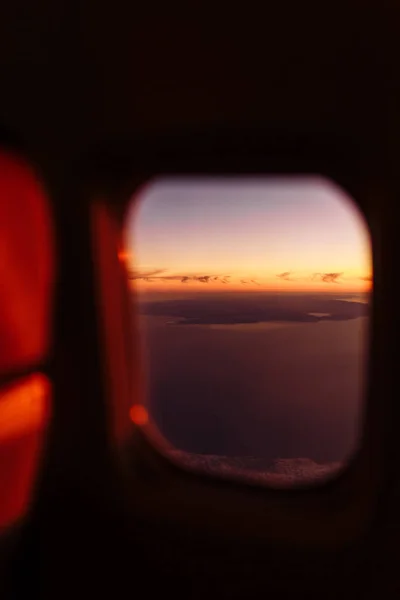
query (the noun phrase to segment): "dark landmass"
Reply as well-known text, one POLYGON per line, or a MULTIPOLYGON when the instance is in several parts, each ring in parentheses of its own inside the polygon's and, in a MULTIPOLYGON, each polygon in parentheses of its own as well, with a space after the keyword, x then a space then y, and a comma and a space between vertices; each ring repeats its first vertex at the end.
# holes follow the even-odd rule
POLYGON ((177 325, 244 324, 280 321, 304 323, 313 323, 321 321, 343 321, 369 315, 370 307, 364 302, 346 301, 326 295, 298 295, 286 294, 278 295, 262 294, 246 297, 239 295, 226 298, 211 294, 200 294, 196 297, 164 300, 156 302, 141 302, 140 307, 141 314, 156 316, 167 316, 177 320, 177 325), (323 317, 312 313, 324 313, 323 317))

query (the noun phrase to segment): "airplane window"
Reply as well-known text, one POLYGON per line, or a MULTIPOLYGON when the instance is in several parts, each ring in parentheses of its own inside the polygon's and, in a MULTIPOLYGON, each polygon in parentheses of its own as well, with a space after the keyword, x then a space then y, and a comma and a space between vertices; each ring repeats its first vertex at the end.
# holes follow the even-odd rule
POLYGON ((365 385, 372 282, 371 244, 367 224, 352 199, 333 182, 318 176, 253 178, 168 177, 151 180, 134 197, 126 220, 124 260, 127 267, 138 323, 145 368, 145 396, 130 409, 131 419, 150 434, 155 431, 169 457, 186 469, 283 488, 323 480, 340 471, 359 446, 365 385))
POLYGON ((27 161, 12 153, 0 149, 0 273, 1 281, 0 308, 0 530, 19 520, 26 512, 36 476, 50 408, 50 381, 40 371, 47 358, 50 341, 51 297, 53 278, 53 231, 46 195, 40 181, 27 161))
POLYGON ((44 190, 33 170, 22 158, 0 151, 0 271, 2 286, 0 296, 0 373, 25 367, 44 358, 49 344, 50 302, 50 292, 53 275, 53 235, 51 219, 44 190))

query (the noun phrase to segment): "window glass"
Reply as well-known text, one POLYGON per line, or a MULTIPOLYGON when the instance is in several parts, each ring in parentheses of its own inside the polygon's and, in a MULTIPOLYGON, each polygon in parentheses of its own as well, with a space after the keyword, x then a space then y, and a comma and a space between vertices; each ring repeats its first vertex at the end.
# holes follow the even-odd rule
POLYGON ((145 373, 145 396, 130 409, 133 422, 161 434, 166 452, 183 467, 223 477, 239 478, 279 487, 318 481, 340 470, 358 447, 365 389, 372 279, 371 246, 367 224, 351 198, 334 183, 318 176, 278 178, 162 178, 151 181, 134 196, 126 222, 124 259, 127 264, 133 298, 132 310, 137 310, 145 373))

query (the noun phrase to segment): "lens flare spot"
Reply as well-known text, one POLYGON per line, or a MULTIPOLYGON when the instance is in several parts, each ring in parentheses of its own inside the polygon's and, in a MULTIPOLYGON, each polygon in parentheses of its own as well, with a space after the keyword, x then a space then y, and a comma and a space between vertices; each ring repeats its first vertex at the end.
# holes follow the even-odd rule
POLYGON ((133 405, 130 410, 130 417, 133 423, 134 423, 139 426, 143 426, 147 424, 148 422, 148 413, 144 406, 137 404, 138 405, 133 405))
POLYGON ((120 250, 119 252, 118 250, 118 258, 120 262, 126 265, 132 262, 132 253, 129 252, 124 250, 120 250))

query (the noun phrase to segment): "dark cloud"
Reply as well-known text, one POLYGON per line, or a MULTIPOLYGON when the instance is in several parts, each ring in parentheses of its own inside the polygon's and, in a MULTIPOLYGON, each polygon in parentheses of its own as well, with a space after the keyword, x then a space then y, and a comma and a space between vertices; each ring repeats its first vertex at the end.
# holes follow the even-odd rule
MULTIPOLYGON (((206 284, 213 283, 220 283, 227 284, 231 283, 231 275, 210 275, 206 274, 198 275, 167 274, 166 269, 155 269, 155 270, 144 272, 131 271, 128 276, 133 280, 140 280, 148 282, 167 281, 178 281, 182 283, 197 282, 206 284)), ((311 276, 311 280, 318 280, 325 283, 339 283, 344 272, 326 272, 324 273, 315 273, 311 276)), ((292 276, 292 272, 288 271, 276 275, 276 277, 284 281, 296 281, 292 276)), ((259 286, 260 284, 257 280, 248 278, 243 278, 239 280, 242 285, 252 284, 259 286)), ((360 277, 361 280, 368 281, 372 281, 372 277, 360 277)))
POLYGON ((160 278, 160 274, 165 272, 165 269, 157 269, 151 271, 143 272, 139 273, 134 271, 129 271, 128 274, 128 278, 134 280, 152 281, 154 279, 158 279, 160 278))
POLYGON ((289 272, 284 272, 280 274, 278 274, 275 276, 283 280, 288 281, 292 281, 291 277, 291 272, 287 271, 289 272))
POLYGON ((256 280, 252 279, 242 279, 239 281, 243 284, 254 284, 259 286, 260 285, 256 280))
POLYGON ((343 274, 343 272, 332 272, 330 273, 314 273, 312 277, 313 281, 314 280, 318 279, 325 283, 338 283, 341 278, 343 274))
POLYGON ((331 297, 319 298, 311 295, 300 298, 294 297, 287 298, 284 294, 278 296, 270 297, 268 293, 262 294, 258 293, 251 297, 233 296, 227 300, 211 294, 204 298, 177 299, 154 302, 143 302, 140 307, 140 313, 155 316, 168 316, 178 319, 179 325, 196 324, 200 325, 221 324, 230 325, 240 323, 244 324, 280 321, 281 322, 314 323, 321 321, 339 321, 355 319, 369 314, 369 306, 362 302, 340 300, 331 297))
MULTIPOLYGON (((225 284, 230 284, 231 275, 192 275, 166 274, 166 269, 157 269, 151 271, 138 273, 140 272, 131 271, 128 275, 129 279, 134 280, 140 280, 148 282, 167 281, 180 281, 181 283, 196 282, 207 284, 209 283, 218 282, 225 284)), ((260 285, 255 279, 242 279, 240 283, 251 283, 256 285, 260 285)))
POLYGON ((358 278, 363 281, 373 282, 371 281, 373 281, 373 277, 371 276, 366 276, 358 278))

